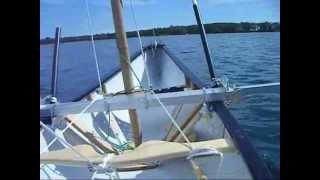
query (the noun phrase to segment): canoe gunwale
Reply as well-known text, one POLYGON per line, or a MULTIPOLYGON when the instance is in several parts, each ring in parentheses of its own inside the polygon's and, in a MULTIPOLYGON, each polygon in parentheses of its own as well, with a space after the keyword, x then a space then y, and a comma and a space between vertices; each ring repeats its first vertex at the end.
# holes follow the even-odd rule
MULTIPOLYGON (((219 116, 225 128, 226 128, 232 139, 241 153, 254 179, 258 180, 275 179, 271 174, 270 170, 267 167, 264 161, 261 159, 253 145, 250 141, 246 133, 242 129, 237 121, 231 113, 223 103, 224 102, 212 102, 207 104, 213 108, 209 108, 209 111, 215 111, 219 116)), ((174 62, 184 74, 187 77, 199 88, 208 88, 206 84, 197 77, 188 67, 184 65, 182 61, 177 57, 165 46, 163 48, 165 51, 174 62)))
POLYGON ((275 179, 272 175, 266 164, 260 157, 255 148, 249 139, 247 135, 242 129, 237 121, 231 113, 223 103, 224 102, 215 102, 210 104, 213 106, 213 110, 217 113, 228 132, 234 143, 241 153, 254 179, 258 180, 275 179))

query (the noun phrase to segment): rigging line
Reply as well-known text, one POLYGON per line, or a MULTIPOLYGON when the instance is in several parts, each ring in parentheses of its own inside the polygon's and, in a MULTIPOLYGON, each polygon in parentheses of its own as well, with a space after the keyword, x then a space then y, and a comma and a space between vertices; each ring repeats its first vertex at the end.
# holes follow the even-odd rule
MULTIPOLYGON (((41 152, 40 150, 40 154, 41 154, 49 149, 52 144, 59 138, 55 137, 41 152)), ((94 103, 97 99, 96 99, 92 101, 78 114, 80 115, 87 111, 94 103)), ((73 120, 72 122, 68 123, 68 125, 61 131, 62 135, 66 130, 70 128, 74 122, 73 120)))
MULTIPOLYGON (((96 51, 96 47, 94 39, 94 36, 92 28, 93 27, 92 18, 90 13, 88 0, 85 0, 87 14, 88 24, 88 28, 90 32, 91 42, 96 67, 100 89, 100 91, 102 95, 104 100, 106 99, 104 90, 103 89, 103 85, 102 83, 100 70, 99 66, 98 59, 96 51)), ((108 109, 109 117, 110 118, 110 108, 108 105, 108 109)), ((105 100, 104 103, 106 110, 107 108, 107 104, 105 100)), ((108 129, 110 129, 110 124, 109 122, 109 126, 108 129)), ((109 136, 109 131, 108 134, 109 136)), ((109 120, 110 123, 110 119, 109 120)))
POLYGON ((155 46, 157 44, 157 40, 156 29, 154 25, 154 28, 152 30, 155 43, 155 46))
POLYGON ((139 28, 138 27, 135 13, 135 9, 134 9, 132 0, 130 0, 130 6, 134 22, 138 38, 140 46, 141 53, 143 57, 146 73, 148 85, 150 89, 152 85, 151 84, 149 73, 146 61, 146 55, 143 50, 143 45, 142 40, 140 34, 139 28))
POLYGON ((68 147, 78 155, 87 161, 88 161, 88 162, 92 167, 93 165, 93 164, 90 159, 89 159, 83 155, 75 149, 74 148, 73 146, 64 140, 60 137, 55 134, 55 132, 43 123, 40 120, 40 125, 48 131, 49 131, 49 133, 56 137, 61 143, 68 147))
MULTIPOLYGON (((175 119, 177 119, 182 109, 183 105, 184 104, 180 104, 178 107, 178 109, 174 116, 175 119)), ((166 135, 164 138, 165 139, 167 139, 171 133, 172 127, 173 129, 173 124, 171 123, 166 135)))
POLYGON ((90 32, 91 43, 94 57, 96 67, 98 78, 99 83, 101 92, 103 93, 102 84, 101 78, 99 65, 97 56, 95 43, 94 38, 92 27, 92 20, 91 15, 89 9, 89 5, 88 0, 85 0, 86 6, 87 15, 88 23, 88 28, 90 32))
POLYGON ((152 89, 151 92, 157 100, 162 107, 166 114, 167 114, 169 118, 175 126, 177 129, 181 134, 186 141, 190 146, 190 148, 192 148, 191 143, 183 131, 179 126, 175 120, 169 112, 167 108, 165 106, 161 101, 154 91, 152 89))
MULTIPOLYGON (((189 146, 190 149, 192 149, 191 143, 185 134, 181 129, 177 123, 168 110, 161 101, 152 88, 151 87, 148 91, 152 93, 150 94, 153 94, 158 102, 174 125, 181 134, 182 136, 185 140, 189 146)), ((134 73, 132 74, 136 74, 136 73, 132 67, 130 63, 128 63, 129 69, 134 73)), ((140 84, 141 82, 136 75, 135 77, 140 84)), ((144 94, 147 95, 146 91, 144 91, 144 94)), ((139 85, 142 86, 142 84, 139 85)))

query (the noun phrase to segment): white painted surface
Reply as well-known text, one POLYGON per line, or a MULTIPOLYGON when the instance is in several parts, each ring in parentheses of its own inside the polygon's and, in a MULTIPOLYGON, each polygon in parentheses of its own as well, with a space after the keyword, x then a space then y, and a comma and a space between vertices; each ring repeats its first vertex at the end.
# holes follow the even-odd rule
MULTIPOLYGON (((210 179, 240 179, 252 179, 244 161, 239 153, 231 153, 225 154, 223 159, 214 156, 210 157, 197 158, 198 165, 204 170, 204 174, 210 179)), ((161 162, 161 166, 154 169, 141 171, 119 172, 121 179, 135 178, 140 179, 151 179, 155 178, 164 179, 195 179, 190 163, 185 158, 161 162)), ((159 107, 145 109, 138 109, 138 114, 142 129, 143 141, 154 139, 162 140, 167 132, 166 130, 171 122, 163 110, 159 107)), ((162 51, 155 54, 159 57, 153 59, 152 65, 149 69, 154 69, 151 74, 151 81, 157 86, 169 87, 175 85, 180 85, 184 84, 184 77, 180 70, 172 72, 172 62, 162 51)), ((49 165, 40 169, 40 175, 41 179, 91 179, 93 175, 87 168, 71 167, 49 165)), ((78 115, 80 122, 98 136, 112 142, 116 143, 116 139, 112 137, 106 137, 106 127, 107 117, 102 113, 88 114, 78 115)), ((214 134, 210 128, 211 125, 217 125, 213 132, 220 131, 225 127, 221 126, 219 130, 220 121, 215 115, 206 123, 202 120, 196 123, 199 139, 204 139, 209 138, 213 139, 221 135, 220 133, 214 134), (199 132, 207 129, 206 137, 199 132)), ((116 122, 124 133, 125 138, 131 139, 131 133, 127 110, 113 112, 120 120, 116 122)), ((121 73, 119 73, 107 82, 107 89, 108 93, 123 90, 123 86, 121 73)), ((133 66, 136 70, 139 77, 145 83, 143 60, 140 55, 140 58, 133 62, 133 66)), ((180 115, 176 120, 181 123, 197 104, 184 105, 180 115)), ((70 143, 74 145, 84 142, 69 130, 64 135, 65 139, 70 143)), ((40 133, 40 150, 54 138, 45 132, 40 133)), ((110 179, 105 173, 98 173, 94 178, 110 179)), ((55 150, 63 148, 60 143, 55 143, 49 150, 55 150)), ((172 112, 174 106, 168 106, 169 112, 172 112)), ((148 57, 152 57, 149 52, 148 57)))

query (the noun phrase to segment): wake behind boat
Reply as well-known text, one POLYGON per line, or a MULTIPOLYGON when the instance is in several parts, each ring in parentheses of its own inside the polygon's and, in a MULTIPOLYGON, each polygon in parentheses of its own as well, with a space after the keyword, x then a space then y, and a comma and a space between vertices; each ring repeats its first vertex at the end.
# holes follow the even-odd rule
MULTIPOLYGON (((141 42, 141 51, 130 58, 122 19, 121 4, 119 0, 111 1, 121 66, 116 69, 105 79, 101 79, 97 61, 96 61, 99 83, 88 92, 75 96, 73 102, 59 102, 56 96, 59 49, 59 42, 61 29, 57 27, 54 54, 51 97, 40 98, 40 179, 150 179, 154 178, 165 179, 273 179, 272 175, 228 109, 226 104, 238 101, 240 97, 247 94, 279 91, 279 83, 275 83, 245 86, 235 86, 227 81, 216 77, 204 30, 197 6, 197 2, 193 1, 194 10, 201 34, 202 41, 212 83, 208 87, 163 44, 156 42, 150 45, 143 47, 141 42)), ((92 43, 94 49, 94 41, 92 37, 92 43)), ((137 33, 140 39, 139 31, 137 33)))

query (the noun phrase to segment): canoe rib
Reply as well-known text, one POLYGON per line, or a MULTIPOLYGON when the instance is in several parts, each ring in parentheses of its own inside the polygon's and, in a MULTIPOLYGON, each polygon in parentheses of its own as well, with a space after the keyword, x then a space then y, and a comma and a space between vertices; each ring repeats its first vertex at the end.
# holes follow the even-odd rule
MULTIPOLYGON (((138 147, 134 150, 127 151, 122 154, 118 155, 113 155, 108 162, 108 166, 115 168, 122 168, 137 165, 154 161, 159 161, 187 157, 190 153, 190 149, 186 143, 182 143, 162 141, 155 140, 153 141, 148 141, 143 143, 138 147)), ((85 160, 78 156, 70 149, 66 147, 66 149, 48 152, 44 153, 40 155, 40 163, 45 164, 50 164, 69 165, 86 166, 89 164, 85 160)), ((198 142, 191 143, 192 148, 213 148, 218 150, 221 152, 233 152, 237 150, 234 147, 229 145, 224 139, 216 139, 218 140, 213 140, 198 142)), ((73 147, 89 159, 92 163, 97 164, 103 163, 104 156, 98 153, 89 145, 78 145, 73 147)))

